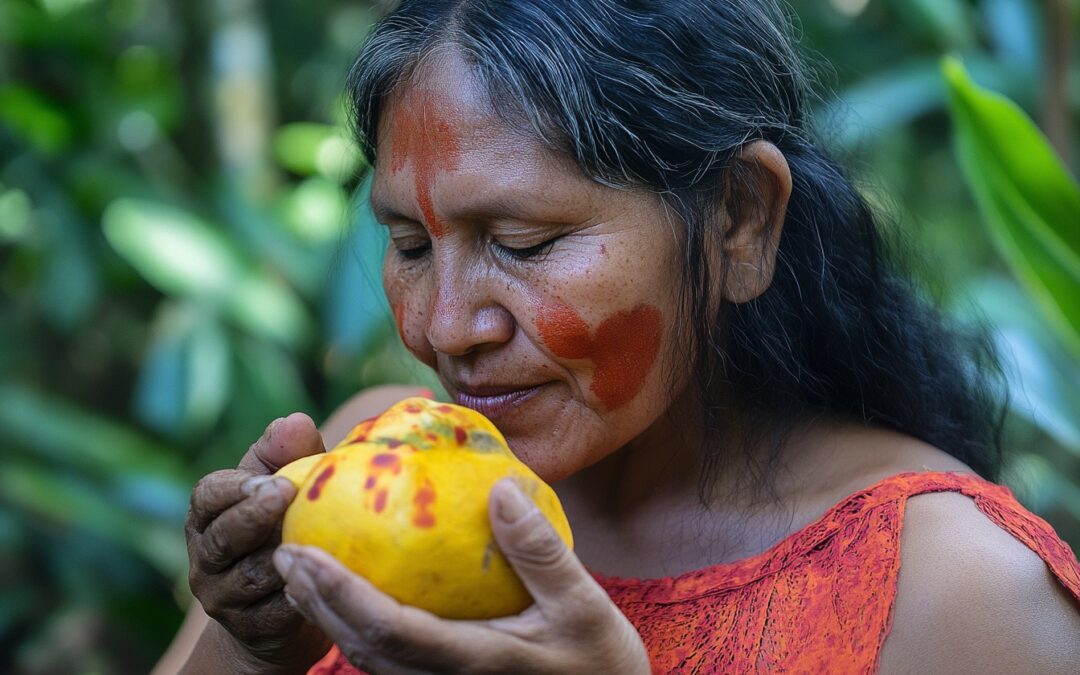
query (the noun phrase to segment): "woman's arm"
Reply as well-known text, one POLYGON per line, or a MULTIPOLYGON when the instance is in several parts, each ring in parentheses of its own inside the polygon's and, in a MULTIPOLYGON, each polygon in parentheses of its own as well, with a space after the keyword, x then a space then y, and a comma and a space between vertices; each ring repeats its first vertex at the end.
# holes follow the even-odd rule
MULTIPOLYGON (((208 665, 214 665, 216 654, 209 654, 228 647, 222 643, 224 631, 210 620, 197 600, 193 599, 184 621, 174 640, 152 671, 152 675, 175 675, 187 664, 192 672, 199 672, 198 659, 192 659, 193 655, 209 657, 208 665)), ((341 440, 356 423, 380 413, 394 403, 409 396, 430 395, 428 391, 412 386, 386 385, 365 390, 353 396, 329 416, 319 429, 326 447, 331 448, 341 440)), ((215 663, 220 666, 221 660, 215 663)), ((212 667, 206 672, 212 672, 212 667)))
POLYGON ((901 543, 901 560, 891 633, 882 648, 880 673, 976 673, 984 675, 999 673, 1080 673, 1080 609, 1037 554, 988 519, 968 497, 954 493, 936 493, 912 497, 906 505, 901 543))

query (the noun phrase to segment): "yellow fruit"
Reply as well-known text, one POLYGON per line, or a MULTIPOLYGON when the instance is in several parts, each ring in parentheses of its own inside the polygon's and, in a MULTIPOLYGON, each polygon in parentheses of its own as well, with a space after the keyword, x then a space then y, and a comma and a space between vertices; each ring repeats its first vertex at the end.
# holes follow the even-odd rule
POLYGON ((569 525, 555 492, 512 454, 501 434, 490 421, 471 409, 412 397, 393 406, 381 416, 361 423, 331 452, 298 460, 278 471, 298 485, 298 494, 285 514, 282 542, 319 546, 398 601, 453 619, 483 619, 519 613, 533 601, 496 545, 488 519, 488 496, 494 483, 510 476, 536 503, 569 547, 573 545, 569 525))

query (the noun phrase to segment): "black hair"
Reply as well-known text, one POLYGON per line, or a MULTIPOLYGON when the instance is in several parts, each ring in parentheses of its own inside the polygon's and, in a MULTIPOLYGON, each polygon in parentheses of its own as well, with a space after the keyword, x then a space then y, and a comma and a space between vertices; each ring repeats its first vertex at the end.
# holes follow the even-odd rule
POLYGON ((374 162, 379 118, 384 101, 428 52, 441 45, 452 45, 478 73, 500 115, 574 158, 585 174, 607 185, 656 192, 685 224, 682 314, 691 328, 691 392, 703 415, 705 463, 702 493, 732 455, 717 444, 732 404, 748 417, 746 447, 764 440, 772 450, 754 471, 766 477, 788 435, 799 423, 821 416, 836 416, 893 429, 941 448, 990 480, 997 479, 1002 463, 1000 436, 1003 418, 1001 371, 986 332, 954 324, 918 292, 888 248, 868 203, 813 139, 805 103, 811 91, 789 19, 772 0, 407 0, 377 24, 353 68, 349 83, 359 143, 374 162), (717 212, 748 206, 729 202, 752 189, 721 189, 747 179, 740 151, 756 139, 773 143, 787 158, 793 184, 771 286, 755 300, 716 309, 715 295, 724 271, 713 268, 705 251, 717 235, 717 212))

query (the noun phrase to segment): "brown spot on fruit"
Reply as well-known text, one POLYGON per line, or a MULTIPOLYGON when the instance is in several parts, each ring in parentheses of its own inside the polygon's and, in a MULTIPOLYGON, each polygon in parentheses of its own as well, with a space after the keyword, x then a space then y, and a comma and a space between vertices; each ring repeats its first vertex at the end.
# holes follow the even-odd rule
POLYGON ((433 513, 429 511, 429 507, 434 504, 436 497, 435 489, 429 480, 425 479, 424 483, 417 492, 413 500, 415 508, 413 519, 413 524, 422 528, 429 528, 435 526, 435 517, 433 513))
POLYGON ((324 486, 333 474, 335 469, 334 464, 331 464, 321 471, 308 491, 307 495, 307 499, 313 501, 318 499, 324 486))

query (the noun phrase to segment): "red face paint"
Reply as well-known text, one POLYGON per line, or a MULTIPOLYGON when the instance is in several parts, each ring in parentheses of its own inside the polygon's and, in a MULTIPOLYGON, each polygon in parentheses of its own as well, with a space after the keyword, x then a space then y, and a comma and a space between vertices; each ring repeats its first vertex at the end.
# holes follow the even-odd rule
POLYGON ((328 466, 317 476, 315 481, 309 489, 307 496, 307 500, 314 501, 319 498, 321 491, 334 472, 335 466, 332 464, 328 466))
POLYGON ((435 515, 427 509, 435 502, 436 496, 434 486, 426 479, 424 483, 418 490, 413 500, 415 509, 412 521, 415 526, 425 528, 429 528, 435 526, 435 515))
POLYGON ((404 317, 405 307, 403 303, 393 303, 391 306, 394 320, 400 337, 403 342, 406 342, 404 327, 403 320, 404 322, 404 317))
POLYGON ((649 305, 639 305, 631 310, 618 312, 604 320, 592 336, 586 323, 573 308, 562 303, 541 307, 536 325, 541 338, 556 356, 569 359, 591 359, 595 365, 590 389, 610 411, 620 407, 632 400, 641 389, 658 356, 663 330, 663 316, 657 308, 649 305))
POLYGON ((393 143, 391 159, 391 173, 396 174, 410 162, 413 166, 414 182, 420 210, 433 237, 440 238, 445 234, 445 224, 435 212, 432 197, 432 189, 438 173, 452 171, 458 167, 460 144, 455 128, 460 122, 459 115, 448 97, 429 91, 410 93, 396 104, 393 120, 393 143))

